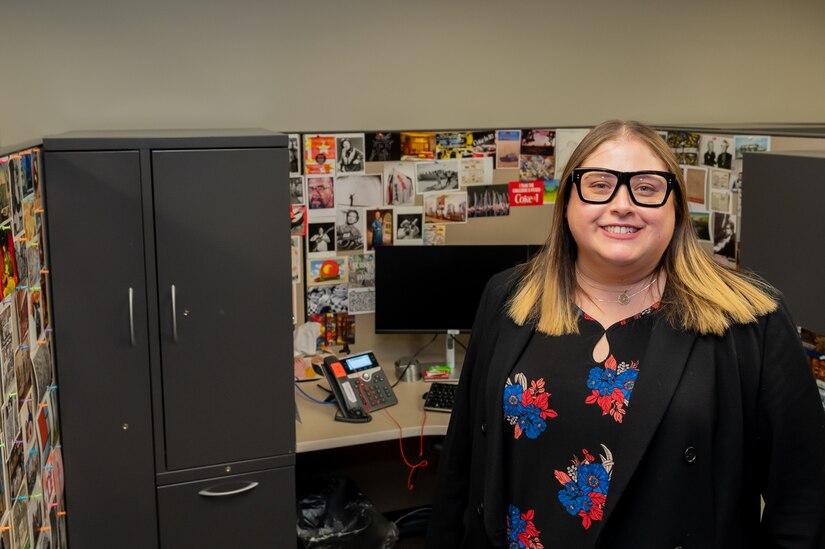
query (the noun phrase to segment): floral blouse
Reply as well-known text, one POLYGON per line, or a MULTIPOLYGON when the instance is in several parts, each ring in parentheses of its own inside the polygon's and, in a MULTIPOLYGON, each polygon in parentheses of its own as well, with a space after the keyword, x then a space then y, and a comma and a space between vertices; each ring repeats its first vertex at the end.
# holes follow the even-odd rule
POLYGON ((598 537, 605 502, 610 498, 609 488, 614 467, 622 467, 622 456, 613 454, 611 450, 623 434, 623 419, 633 412, 632 395, 654 324, 659 302, 644 311, 614 324, 606 329, 580 309, 579 334, 560 336, 535 334, 508 376, 503 395, 503 419, 505 426, 505 452, 507 463, 507 496, 509 503, 507 518, 508 547, 538 549, 560 547, 593 548, 598 537), (606 335, 609 346, 606 359, 596 363, 593 357, 595 345, 606 335))

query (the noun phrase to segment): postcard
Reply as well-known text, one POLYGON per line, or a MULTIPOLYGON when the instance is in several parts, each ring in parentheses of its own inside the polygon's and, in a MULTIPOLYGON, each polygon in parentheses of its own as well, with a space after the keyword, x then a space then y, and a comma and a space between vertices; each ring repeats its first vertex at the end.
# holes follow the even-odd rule
POLYGON ((375 208, 366 210, 366 251, 371 251, 380 246, 393 245, 393 232, 394 228, 393 219, 393 208, 375 208))
POLYGON ((399 161, 401 158, 401 142, 399 133, 384 132, 365 133, 366 159, 367 162, 378 162, 399 161))
POLYGON ((442 224, 434 224, 426 223, 424 229, 424 245, 446 245, 446 226, 442 224))
POLYGON ((694 229, 700 241, 711 242, 710 225, 709 226, 710 218, 710 212, 704 211, 691 211, 689 214, 694 229))
POLYGON ((307 207, 300 205, 290 205, 290 211, 291 233, 292 236, 306 236, 307 226, 307 207))
POLYGON ((498 184, 494 185, 480 185, 468 186, 466 189, 468 197, 468 218, 495 217, 508 216, 510 209, 510 201, 509 188, 507 184, 498 184))
POLYGON ((523 129, 521 132, 521 138, 520 155, 528 155, 555 156, 555 130, 545 129, 523 129))
POLYGON ((711 219, 712 225, 713 251, 714 259, 726 265, 732 266, 736 264, 737 254, 736 234, 737 232, 737 218, 731 214, 716 212, 711 212, 711 219))
POLYGON ((459 180, 461 186, 491 184, 493 181, 493 157, 489 156, 483 157, 467 158, 460 160, 460 169, 459 180))
POLYGON ((560 179, 568 161, 579 144, 589 132, 589 129, 559 129, 556 133, 555 173, 554 179, 560 179))
POLYGON ((449 159, 453 159, 468 158, 472 156, 472 143, 473 137, 471 132, 444 132, 435 134, 436 146, 436 158, 444 160, 449 159))
POLYGON ((292 284, 301 284, 301 266, 302 260, 303 240, 301 237, 291 236, 291 253, 292 275, 292 284))
POLYGON ((354 288, 350 287, 348 291, 348 300, 349 314, 353 315, 369 313, 373 313, 375 310, 375 301, 376 299, 375 288, 354 288))
POLYGON ((306 292, 307 296, 306 311, 307 316, 313 316, 322 315, 330 312, 335 313, 348 312, 348 298, 347 300, 348 289, 346 284, 333 284, 331 285, 321 285, 308 287, 306 292))
POLYGON ((384 203, 382 195, 383 193, 382 174, 363 174, 359 175, 340 175, 335 178, 334 187, 335 203, 338 209, 345 208, 360 208, 372 206, 378 206, 384 203))
POLYGON ((699 166, 699 147, 701 136, 699 133, 695 133, 684 131, 669 131, 667 134, 667 143, 674 153, 679 164, 693 166, 699 166))
POLYGON ((348 174, 363 174, 365 170, 365 164, 366 160, 365 151, 365 134, 339 134, 335 135, 336 141, 337 167, 337 175, 348 174))
POLYGON ((729 170, 731 167, 732 156, 730 150, 734 138, 727 136, 702 134, 700 147, 702 160, 701 165, 709 167, 715 167, 729 170))
POLYGON ((308 254, 309 257, 322 257, 335 255, 336 245, 334 230, 335 230, 335 219, 331 218, 318 221, 310 221, 307 228, 308 254))
POLYGON ((402 132, 400 137, 401 141, 401 150, 402 158, 407 157, 415 159, 434 159, 436 154, 436 140, 434 132, 402 132))
POLYGON ((510 204, 514 207, 527 206, 539 206, 543 204, 544 186, 543 181, 518 181, 509 183, 510 204))
POLYGON ((374 204, 377 205, 382 203, 388 205, 413 205, 415 202, 415 168, 416 164, 409 162, 386 162, 383 167, 384 171, 384 187, 383 194, 385 201, 374 204))
POLYGON ((552 179, 554 175, 554 156, 533 155, 533 154, 528 155, 522 154, 519 158, 519 177, 521 181, 535 181, 548 179, 552 179))
POLYGON ((496 148, 496 132, 491 130, 490 130, 472 132, 472 147, 473 157, 488 156, 495 157, 496 148))
POLYGON ((743 159, 746 152, 763 152, 770 151, 770 136, 741 136, 737 135, 735 138, 735 158, 739 160, 743 159))
POLYGON ((336 155, 335 135, 304 135, 304 153, 305 173, 309 175, 312 174, 335 174, 336 155))
POLYGON ((339 253, 356 250, 361 251, 365 248, 366 219, 365 210, 361 208, 342 207, 337 208, 336 217, 336 227, 335 231, 336 243, 336 248, 339 253))
POLYGON ((346 283, 347 279, 347 259, 343 257, 334 257, 336 258, 316 259, 312 259, 308 260, 307 271, 307 285, 311 286, 325 284, 335 284, 346 283))
POLYGON ((394 207, 395 221, 395 245, 423 245, 423 232, 424 221, 423 208, 419 206, 394 207))
POLYGON ((350 289, 355 288, 375 287, 375 254, 371 252, 370 253, 354 254, 347 257, 348 261, 348 281, 350 289))
POLYGON ((416 188, 418 194, 433 192, 456 190, 459 188, 459 160, 440 160, 442 161, 424 162, 416 163, 416 188))
POLYGON ((443 194, 431 193, 424 196, 425 223, 443 223, 447 224, 462 223, 466 223, 467 219, 467 192, 453 192, 443 194))
POLYGON ((290 177, 302 175, 301 134, 288 134, 288 148, 289 170, 290 177))
POLYGON ((496 130, 496 169, 519 168, 519 161, 521 138, 521 130, 496 130))
POLYGON ((707 168, 687 166, 684 166, 685 185, 686 189, 688 202, 704 207, 707 201, 706 195, 707 180, 708 172, 707 168))

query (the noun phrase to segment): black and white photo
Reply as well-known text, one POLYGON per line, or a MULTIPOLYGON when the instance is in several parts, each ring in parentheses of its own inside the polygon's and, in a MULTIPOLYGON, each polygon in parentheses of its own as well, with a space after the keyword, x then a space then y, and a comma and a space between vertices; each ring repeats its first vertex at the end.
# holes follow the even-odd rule
POLYGON ((384 191, 383 193, 386 205, 412 205, 415 201, 415 163, 407 162, 388 162, 384 164, 384 191))
POLYGON ((336 248, 338 252, 357 250, 364 250, 365 246, 364 236, 366 232, 366 223, 364 215, 364 209, 341 207, 337 209, 335 234, 336 236, 336 248))
POLYGON ((337 209, 348 208, 358 208, 383 205, 382 194, 382 174, 366 174, 364 175, 351 175, 339 176, 335 178, 335 202, 337 209))
POLYGON ((337 174, 363 174, 365 169, 364 134, 336 134, 337 167, 337 174))
POLYGON ((290 176, 302 175, 301 154, 301 139, 300 134, 288 134, 288 145, 289 167, 290 176))
POLYGON ((305 197, 304 186, 304 177, 299 175, 298 176, 290 175, 290 204, 304 204, 305 202, 304 195, 305 197))
POLYGON ((316 221, 310 221, 307 228, 308 256, 313 257, 334 255, 336 250, 335 233, 335 223, 334 218, 330 218, 316 221))
POLYGON ((413 206, 411 207, 397 207, 394 209, 395 217, 394 221, 395 225, 395 238, 394 243, 397 245, 423 245, 423 227, 424 223, 422 207, 413 206))
POLYGON ((448 160, 429 162, 421 162, 416 164, 416 178, 417 194, 432 192, 459 190, 459 160, 448 160))

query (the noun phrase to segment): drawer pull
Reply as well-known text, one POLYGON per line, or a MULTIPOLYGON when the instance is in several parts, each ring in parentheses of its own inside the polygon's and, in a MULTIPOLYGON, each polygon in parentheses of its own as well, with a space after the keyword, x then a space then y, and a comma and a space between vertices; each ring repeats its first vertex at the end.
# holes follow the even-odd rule
POLYGON ((132 287, 128 287, 128 292, 129 315, 130 327, 130 338, 131 346, 135 347, 136 343, 135 338, 134 315, 134 291, 132 287))
POLYGON ((259 483, 258 482, 250 481, 247 485, 241 488, 233 490, 221 492, 217 492, 213 491, 209 488, 199 491, 199 495, 207 497, 221 497, 230 496, 238 494, 249 491, 257 487, 259 483))

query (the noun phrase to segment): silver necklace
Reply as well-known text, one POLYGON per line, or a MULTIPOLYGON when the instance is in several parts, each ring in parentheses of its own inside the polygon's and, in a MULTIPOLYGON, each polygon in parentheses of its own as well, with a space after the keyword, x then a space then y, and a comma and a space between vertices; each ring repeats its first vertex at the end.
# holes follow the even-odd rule
POLYGON ((654 277, 652 281, 645 286, 639 290, 633 293, 628 295, 629 289, 622 291, 616 300, 609 300, 601 299, 597 297, 593 296, 593 298, 600 302, 607 303, 617 303, 623 306, 629 304, 632 298, 648 289, 656 282, 658 277, 654 277))

